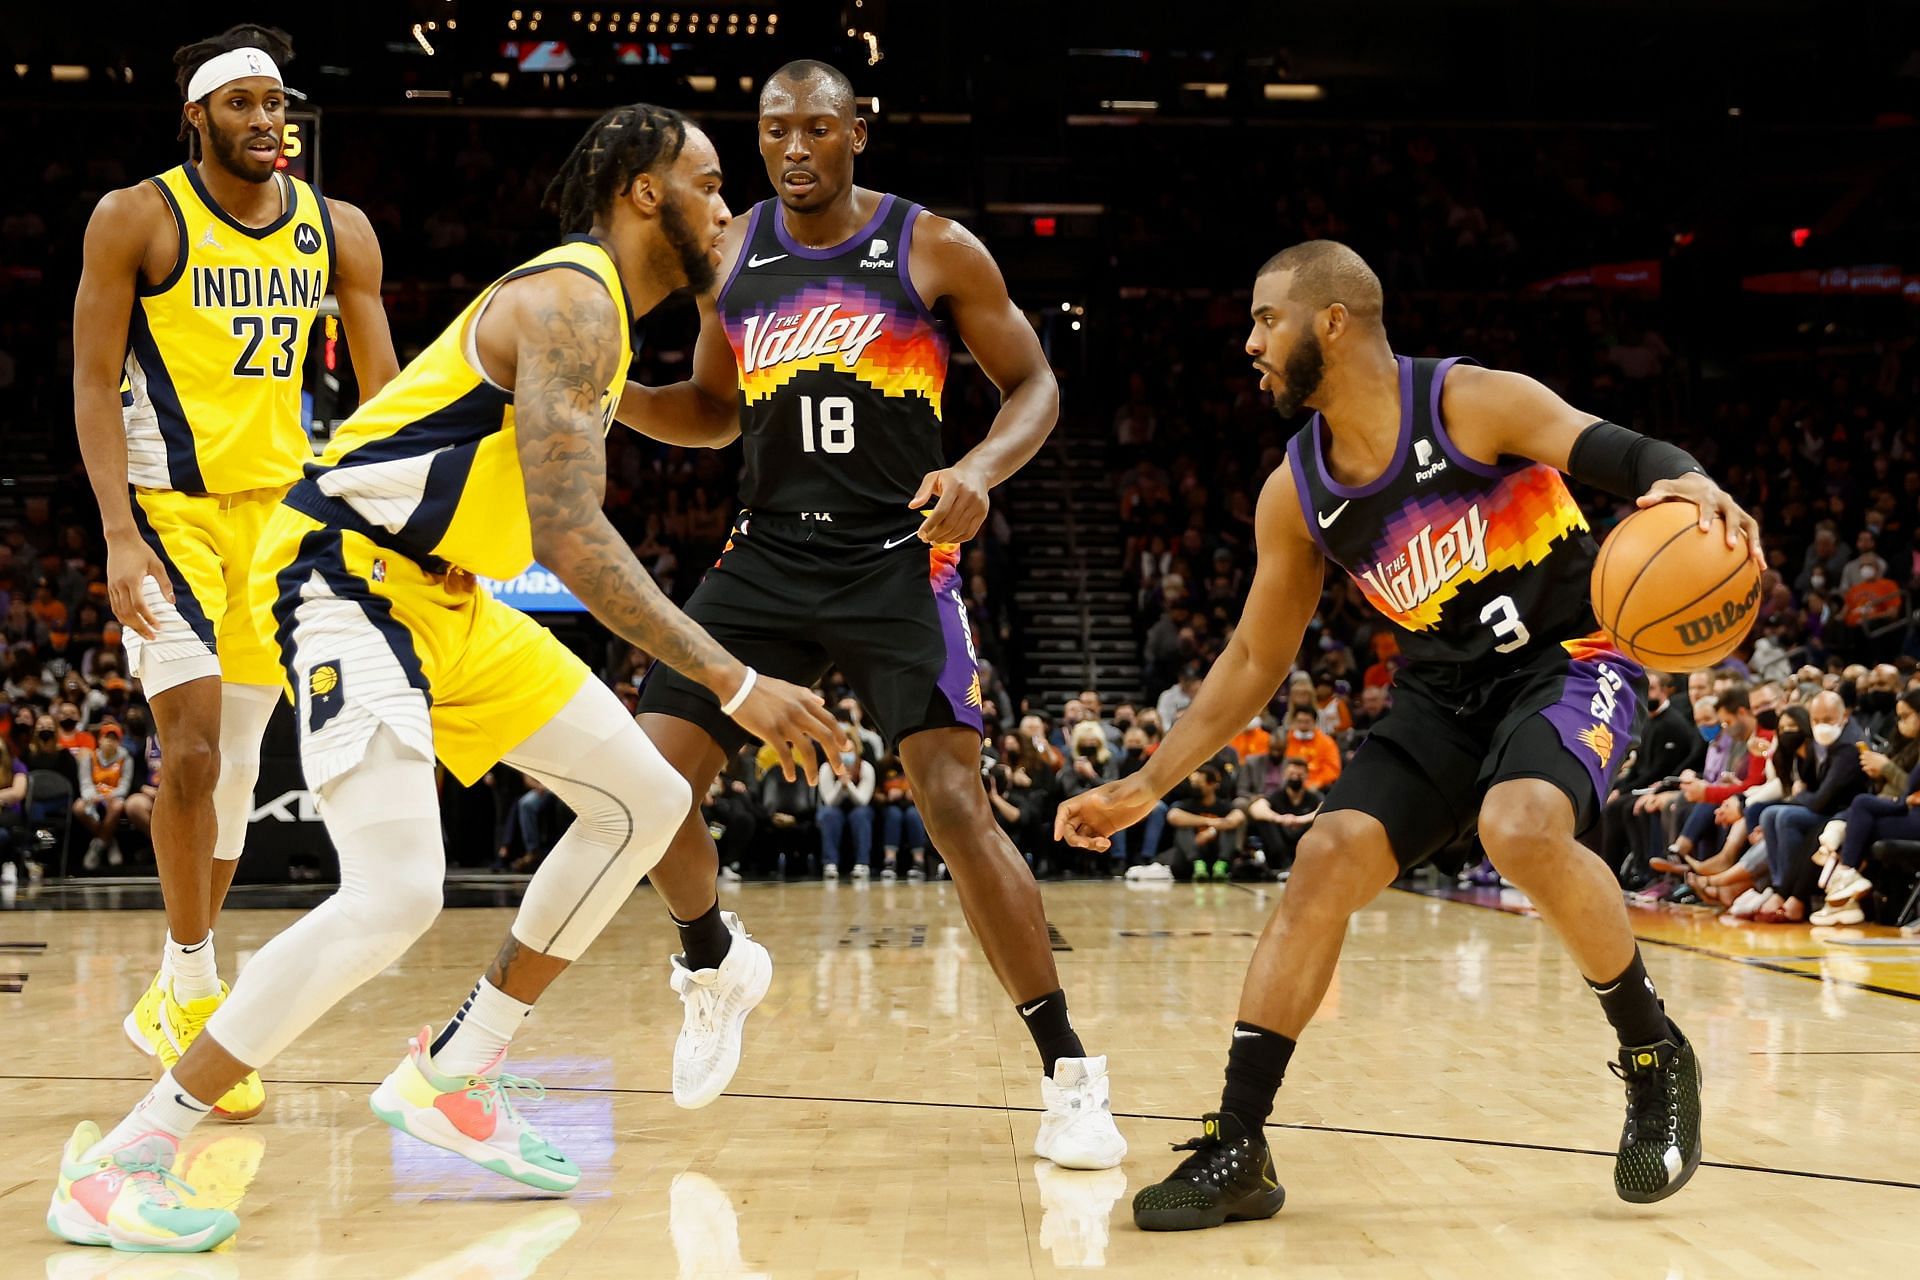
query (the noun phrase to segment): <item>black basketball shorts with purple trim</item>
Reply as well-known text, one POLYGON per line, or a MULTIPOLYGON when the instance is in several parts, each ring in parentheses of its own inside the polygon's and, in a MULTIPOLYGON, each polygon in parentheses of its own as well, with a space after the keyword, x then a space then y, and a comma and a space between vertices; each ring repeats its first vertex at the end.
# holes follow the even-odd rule
MULTIPOLYGON (((932 546, 918 539, 919 515, 821 519, 799 515, 743 511, 737 516, 723 554, 692 594, 684 610, 733 655, 762 674, 808 687, 837 666, 890 746, 922 730, 959 726, 982 731, 978 668, 959 584, 959 545, 932 546)), ((716 695, 657 662, 643 681, 639 712, 671 715, 698 725, 731 754, 755 739, 723 713, 716 695)))
POLYGON ((1639 724, 1646 692, 1644 671, 1599 635, 1553 645, 1511 668, 1477 680, 1423 681, 1419 666, 1408 668, 1394 685, 1392 708, 1373 728, 1329 794, 1322 811, 1353 810, 1381 821, 1402 870, 1411 869, 1474 830, 1484 796, 1497 783, 1522 778, 1542 778, 1564 791, 1573 807, 1576 836, 1594 826, 1639 724))

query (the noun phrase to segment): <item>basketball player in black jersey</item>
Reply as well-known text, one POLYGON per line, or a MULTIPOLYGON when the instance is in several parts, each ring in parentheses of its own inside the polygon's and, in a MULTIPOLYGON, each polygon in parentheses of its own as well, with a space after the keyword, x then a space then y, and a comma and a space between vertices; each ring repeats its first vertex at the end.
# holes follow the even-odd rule
POLYGON ((1458 362, 1396 358, 1383 327, 1380 282, 1352 249, 1316 240, 1277 254, 1256 278, 1247 350, 1284 416, 1305 405, 1319 411, 1265 485, 1256 512, 1258 567, 1243 619, 1194 701, 1142 772, 1068 800, 1057 814, 1056 834, 1078 846, 1101 850, 1265 706, 1287 674, 1319 600, 1326 559, 1346 570, 1392 626, 1409 663, 1396 683, 1394 703, 1337 783, 1298 852, 1287 888, 1254 953, 1234 1028, 1222 1101, 1171 1176, 1136 1195, 1134 1218, 1143 1229, 1190 1229, 1273 1215, 1285 1199, 1262 1131, 1294 1046, 1328 988, 1350 917, 1397 877, 1474 828, 1497 868, 1524 891, 1570 952, 1617 1032, 1629 1108, 1614 1172, 1619 1198, 1643 1204, 1670 1195, 1690 1178, 1701 1156, 1698 1064, 1691 1044, 1666 1017, 1635 946, 1616 881, 1575 836, 1596 820, 1646 695, 1642 671, 1599 632, 1586 586, 1596 550, 1560 472, 1645 506, 1676 499, 1699 504, 1702 534, 1758 547, 1758 528, 1685 452, 1576 410, 1532 378, 1458 362))
MULTIPOLYGON (((759 146, 776 195, 731 224, 717 293, 700 299, 702 322, 691 381, 657 389, 630 384, 617 415, 630 426, 672 444, 719 447, 745 435, 744 500, 725 551, 690 599, 686 610, 752 669, 808 685, 836 665, 899 753, 932 842, 950 868, 967 919, 1040 1050, 1045 1106, 1035 1153, 1067 1168, 1113 1168, 1127 1149, 1110 1116, 1105 1058, 1087 1056, 1067 1016, 1039 892, 1024 859, 993 818, 980 777, 981 692, 957 576, 959 548, 985 521, 989 491, 1012 476, 1042 445, 1057 418, 1058 388, 1039 343, 983 244, 964 228, 896 197, 853 185, 853 165, 868 136, 845 75, 818 62, 793 62, 773 75, 760 98, 759 146), (948 354, 957 337, 1003 396, 987 438, 951 466, 941 452, 940 413, 948 354)), ((687 1008, 675 1054, 674 1095, 681 1106, 706 1106, 724 1089, 738 1065, 741 1023, 766 990, 771 961, 716 899, 717 853, 703 818, 692 814, 651 876, 682 928, 684 954, 673 959, 672 982, 687 1008)), ((656 665, 639 705, 645 732, 699 793, 749 738, 708 690, 656 665)))

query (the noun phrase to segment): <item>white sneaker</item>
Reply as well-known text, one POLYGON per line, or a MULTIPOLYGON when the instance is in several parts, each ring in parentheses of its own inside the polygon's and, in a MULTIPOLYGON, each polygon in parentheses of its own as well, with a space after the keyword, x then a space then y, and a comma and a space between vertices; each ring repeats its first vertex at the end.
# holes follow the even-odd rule
POLYGON ((882 868, 879 878, 883 881, 890 882, 897 880, 897 872, 894 866, 888 865, 882 868))
POLYGON ((852 869, 851 874, 851 878, 856 881, 864 881, 870 879, 870 866, 863 864, 856 864, 852 869))
POLYGON ((738 870, 730 866, 722 865, 719 872, 719 881, 727 883, 736 883, 742 881, 742 876, 738 870))
POLYGON ((124 856, 116 841, 107 845, 107 862, 110 867, 117 868, 123 866, 124 856))
POLYGON ((1109 1222, 1114 1204, 1126 1190, 1126 1172, 1117 1168, 1095 1171, 1067 1171, 1043 1161, 1036 1163, 1033 1170, 1043 1208, 1039 1243, 1052 1254, 1055 1267, 1086 1269, 1103 1267, 1109 1239, 1109 1222))
POLYGON ((0 863, 0 886, 15 887, 18 882, 18 874, 16 866, 12 861, 0 863))
POLYGON ((695 971, 687 969, 681 956, 672 956, 671 988, 680 995, 684 1009, 683 1026, 675 1042, 672 1077, 674 1101, 685 1110, 709 1105, 723 1093, 740 1065, 742 1027, 747 1016, 763 999, 770 984, 772 968, 770 953, 747 933, 734 912, 722 912, 722 918, 733 938, 731 949, 718 968, 695 971))
POLYGON ((1130 867, 1125 873, 1125 880, 1133 882, 1171 882, 1174 878, 1171 868, 1164 863, 1152 862, 1130 867))
POLYGON ((1829 907, 1856 900, 1873 889, 1872 883, 1856 869, 1842 865, 1834 874, 1825 895, 1829 907))
POLYGON ((82 865, 84 870, 91 872, 97 870, 101 863, 101 857, 105 847, 104 842, 98 839, 93 839, 83 855, 82 865))
POLYGON ((837 880, 839 877, 839 868, 836 863, 828 862, 823 868, 823 878, 827 880, 837 880))
POLYGON ((1105 1055, 1082 1058, 1059 1058, 1052 1077, 1041 1080, 1045 1109, 1035 1138, 1034 1153, 1063 1168, 1090 1170, 1116 1168, 1127 1153, 1127 1143, 1119 1133, 1111 1113, 1105 1055))
POLYGON ((1830 904, 1815 912, 1809 918, 1809 923, 1816 926, 1856 925, 1864 923, 1865 917, 1864 910, 1857 900, 1838 904, 1830 904))
POLYGON ((1725 914, 1736 918, 1745 919, 1753 917, 1770 894, 1770 889, 1750 888, 1739 896, 1725 914))

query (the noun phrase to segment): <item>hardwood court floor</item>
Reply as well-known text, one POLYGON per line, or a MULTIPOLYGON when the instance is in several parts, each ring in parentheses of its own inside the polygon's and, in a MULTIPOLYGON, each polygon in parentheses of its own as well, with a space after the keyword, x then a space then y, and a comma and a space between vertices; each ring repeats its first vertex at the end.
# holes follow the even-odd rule
MULTIPOLYGON (((1167 1146, 1196 1132, 1191 1117, 1215 1100, 1243 964, 1276 892, 1229 886, 1050 885, 1045 890, 1065 983, 1089 1046, 1112 1055, 1116 1108, 1133 1151, 1119 1172, 1059 1173, 1030 1155, 1039 1101, 1034 1050, 969 937, 950 885, 746 885, 725 898, 776 956, 774 988, 753 1020, 734 1092, 701 1113, 677 1111, 666 1092, 679 1008, 665 984, 669 932, 645 888, 584 961, 558 983, 522 1035, 513 1066, 554 1090, 529 1109, 587 1173, 571 1198, 547 1199, 389 1131, 367 1112, 366 1093, 396 1062, 406 1035, 454 1008, 506 929, 507 909, 450 910, 409 955, 334 1011, 269 1070, 270 1110, 250 1127, 202 1127, 179 1171, 206 1200, 237 1205, 244 1224, 232 1247, 199 1259, 150 1259, 60 1245, 41 1224, 61 1142, 80 1117, 110 1122, 141 1092, 145 1073, 117 1027, 148 976, 160 919, 151 911, 21 910, 0 914, 0 969, 28 975, 0 999, 0 1277, 64 1280, 609 1277, 1000 1277, 1089 1269, 1159 1280, 1205 1275, 1635 1277, 1909 1274, 1920 1211, 1920 1004, 1873 979, 1886 967, 1843 954, 1825 981, 1816 956, 1833 949, 1796 930, 1790 966, 1762 967, 1722 956, 1727 930, 1647 948, 1648 964, 1704 1057, 1709 1164, 1675 1200, 1640 1209, 1615 1200, 1609 1176, 1622 1092, 1605 1068, 1611 1035, 1576 973, 1538 919, 1393 891, 1356 918, 1333 991, 1296 1059, 1276 1117, 1276 1157, 1290 1200, 1276 1220, 1196 1234, 1144 1235, 1130 1225, 1128 1194, 1172 1167, 1167 1146)), ((295 917, 291 911, 232 910, 221 925, 226 970, 295 917)))

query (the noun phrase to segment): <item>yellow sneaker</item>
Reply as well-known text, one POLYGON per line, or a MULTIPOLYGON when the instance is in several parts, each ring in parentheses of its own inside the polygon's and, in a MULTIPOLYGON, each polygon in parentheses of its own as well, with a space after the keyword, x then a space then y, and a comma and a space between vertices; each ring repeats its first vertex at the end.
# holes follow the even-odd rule
POLYGON ((225 1209, 236 1213, 258 1172, 265 1154, 265 1142, 258 1132, 244 1129, 208 1130, 203 1128, 190 1135, 183 1144, 173 1166, 174 1174, 192 1189, 181 1196, 182 1205, 198 1209, 225 1209))
MULTIPOLYGON (((158 1008, 160 1039, 155 1052, 164 1070, 170 1071, 229 993, 229 986, 223 982, 217 994, 184 1002, 175 1001, 170 983, 162 993, 158 1008)), ((256 1071, 250 1073, 225 1093, 212 1109, 214 1118, 230 1122, 243 1122, 255 1118, 265 1106, 264 1088, 256 1071)))
MULTIPOLYGON (((158 1059, 165 1039, 160 1023, 160 1008, 163 997, 163 974, 157 971, 148 987, 123 1021, 123 1029, 136 1050, 152 1059, 158 1059)), ((155 1068, 155 1079, 165 1068, 155 1068)))

